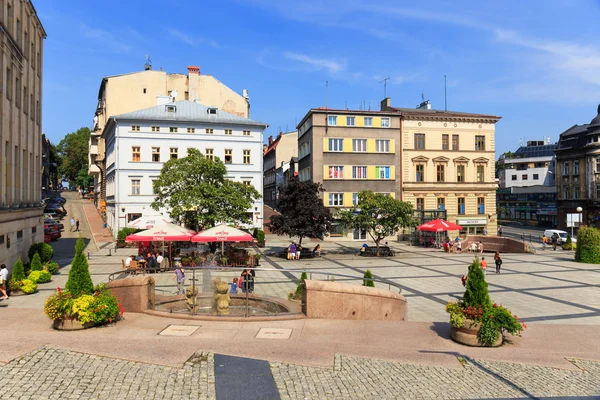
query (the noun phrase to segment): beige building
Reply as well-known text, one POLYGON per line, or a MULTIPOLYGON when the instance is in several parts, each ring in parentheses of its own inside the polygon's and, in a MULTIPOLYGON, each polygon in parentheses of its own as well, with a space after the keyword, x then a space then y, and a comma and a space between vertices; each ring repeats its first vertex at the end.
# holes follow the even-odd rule
MULTIPOLYGON (((396 111, 337 110, 320 108, 310 110, 298 124, 298 176, 301 181, 309 180, 322 183, 325 190, 323 194, 324 205, 331 208, 334 217, 337 209, 350 208, 357 203, 358 192, 365 190, 388 194, 393 197, 400 198, 400 142, 399 138, 400 118, 396 111)), ((367 232, 363 230, 348 230, 335 222, 329 238, 338 239, 344 238, 363 241, 368 240, 367 232)))
POLYGON ((241 95, 231 89, 211 75, 202 75, 198 66, 189 66, 187 74, 174 73, 170 74, 161 70, 157 72, 147 63, 144 71, 106 77, 102 79, 98 95, 98 101, 94 119, 94 124, 89 144, 89 174, 94 177, 95 193, 100 194, 96 198, 100 207, 104 206, 100 200, 105 199, 105 186, 103 182, 106 167, 104 158, 105 146, 101 137, 105 126, 110 117, 148 108, 169 102, 184 100, 197 101, 203 105, 217 108, 220 110, 246 118, 250 117, 250 104, 247 90, 243 89, 241 95))
POLYGON ((434 110, 425 102, 417 109, 391 107, 389 97, 381 102, 382 110, 395 113, 400 117, 401 157, 401 175, 399 179, 402 200, 413 204, 422 222, 438 217, 442 217, 463 227, 462 235, 483 233, 486 228, 489 235, 496 235, 497 226, 496 209, 495 154, 495 125, 501 117, 490 115, 434 110))
POLYGON ((277 172, 283 164, 288 163, 292 158, 298 156, 298 148, 297 141, 299 132, 280 133, 274 140, 270 135, 268 144, 263 154, 263 171, 264 175, 263 182, 263 196, 264 204, 276 209, 278 191, 278 187, 284 183, 283 172, 278 177, 277 172))
POLYGON ((27 250, 31 244, 43 241, 43 209, 40 205, 41 195, 42 141, 41 115, 43 43, 46 34, 31 1, 13 0, 0 2, 0 180, 0 263, 5 263, 10 270, 19 256, 28 263, 27 250))

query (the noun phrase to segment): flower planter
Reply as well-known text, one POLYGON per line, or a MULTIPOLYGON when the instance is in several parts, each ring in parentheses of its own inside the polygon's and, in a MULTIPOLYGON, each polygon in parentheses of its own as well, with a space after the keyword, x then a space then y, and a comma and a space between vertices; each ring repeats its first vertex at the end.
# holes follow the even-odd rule
POLYGON ((70 331, 87 329, 96 326, 95 322, 86 323, 82 325, 78 319, 57 319, 53 321, 53 328, 57 330, 61 330, 70 331))
POLYGON ((26 293, 20 290, 14 291, 16 290, 12 290, 10 293, 10 297, 13 297, 30 295, 34 294, 38 292, 37 288, 34 292, 30 293, 26 293))
POLYGON ((478 337, 478 334, 481 327, 481 324, 469 319, 466 319, 463 327, 459 328, 451 326, 451 338, 456 342, 464 345, 476 347, 497 347, 502 345, 503 341, 503 337, 500 333, 496 342, 491 345, 488 345, 481 342, 478 337))

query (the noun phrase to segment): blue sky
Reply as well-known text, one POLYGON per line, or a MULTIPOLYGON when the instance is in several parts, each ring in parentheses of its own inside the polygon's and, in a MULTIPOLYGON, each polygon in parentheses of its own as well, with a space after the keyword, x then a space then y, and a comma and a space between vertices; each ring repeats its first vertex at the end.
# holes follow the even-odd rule
POLYGON ((600 96, 600 2, 591 0, 505 1, 501 2, 453 1, 406 2, 395 0, 243 0, 199 1, 169 0, 139 0, 93 2, 76 0, 38 0, 34 2, 48 36, 45 42, 43 131, 56 143, 67 133, 91 124, 100 82, 103 76, 142 70, 146 53, 151 57, 155 69, 185 73, 188 65, 199 65, 202 73, 211 74, 236 91, 249 90, 251 102, 251 117, 270 124, 265 137, 280 130, 292 130, 309 108, 326 105, 325 82, 329 81, 329 107, 359 109, 361 103, 376 110, 383 95, 382 78, 390 77, 386 92, 396 107, 414 107, 420 102, 422 93, 438 109, 444 108, 444 73, 448 78, 448 110, 494 114, 504 117, 497 125, 496 154, 517 149, 520 140, 557 140, 560 133, 574 124, 588 123, 595 115, 600 96))

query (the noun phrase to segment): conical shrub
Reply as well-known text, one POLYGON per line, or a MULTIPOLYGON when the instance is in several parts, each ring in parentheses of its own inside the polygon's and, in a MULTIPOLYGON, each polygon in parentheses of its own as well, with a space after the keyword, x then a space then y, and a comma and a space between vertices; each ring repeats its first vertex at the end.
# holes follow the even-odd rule
POLYGON ((373 279, 373 276, 370 270, 368 269, 364 272, 363 286, 370 287, 375 287, 375 285, 372 279, 373 279))
POLYGON ((66 284, 66 289, 75 297, 85 293, 90 295, 93 291, 93 283, 89 272, 89 268, 87 260, 83 252, 85 245, 83 240, 80 236, 75 245, 76 253, 74 258, 72 264, 66 284))
POLYGON ((577 236, 577 243, 575 257, 575 262, 596 264, 600 263, 600 230, 590 227, 581 227, 577 236))
POLYGON ((25 279, 26 279, 23 262, 22 261, 20 257, 19 257, 15 264, 14 264, 12 272, 12 279, 16 281, 21 281, 25 279))
POLYGON ((466 290, 463 297, 464 306, 478 307, 480 305, 485 309, 491 307, 492 303, 488 291, 488 286, 485 280, 484 274, 480 266, 479 259, 475 258, 469 269, 466 286, 466 290))
POLYGON ((32 271, 41 271, 42 269, 42 265, 40 257, 38 253, 35 253, 31 262, 30 269, 32 271))
POLYGON ((304 270, 301 274, 300 280, 298 284, 295 292, 298 297, 301 297, 303 293, 304 289, 304 282, 307 278, 308 279, 307 275, 305 271, 304 270))

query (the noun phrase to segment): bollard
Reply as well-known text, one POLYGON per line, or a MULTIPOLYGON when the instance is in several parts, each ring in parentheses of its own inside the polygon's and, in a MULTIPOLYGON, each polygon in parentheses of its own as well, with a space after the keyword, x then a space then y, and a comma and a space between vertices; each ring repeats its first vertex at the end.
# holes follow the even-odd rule
POLYGON ((111 252, 112 249, 111 248, 107 249, 109 250, 108 256, 111 256, 112 255, 111 252))
POLYGON ((88 250, 88 257, 87 257, 89 261, 90 257, 90 254, 88 250))

